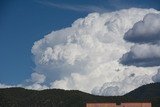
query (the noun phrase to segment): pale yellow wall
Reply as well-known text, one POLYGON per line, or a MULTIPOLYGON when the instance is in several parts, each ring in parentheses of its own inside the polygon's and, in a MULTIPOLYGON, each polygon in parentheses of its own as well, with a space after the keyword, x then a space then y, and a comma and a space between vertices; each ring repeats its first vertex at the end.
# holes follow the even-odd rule
POLYGON ((87 102, 86 107, 151 107, 151 103, 121 103, 121 105, 116 105, 116 103, 88 103, 87 102))
POLYGON ((85 106, 88 107, 116 107, 116 104, 114 103, 89 103, 85 106))
POLYGON ((151 107, 151 103, 121 103, 121 107, 151 107))

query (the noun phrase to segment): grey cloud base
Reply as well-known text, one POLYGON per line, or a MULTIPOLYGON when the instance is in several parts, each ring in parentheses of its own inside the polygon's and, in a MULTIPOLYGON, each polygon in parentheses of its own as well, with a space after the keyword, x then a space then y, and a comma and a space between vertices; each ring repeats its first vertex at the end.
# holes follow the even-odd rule
POLYGON ((129 65, 127 66, 133 65, 139 67, 148 67, 159 66, 160 64, 160 47, 159 45, 145 44, 137 44, 131 47, 129 52, 125 53, 120 60, 120 64, 121 63, 125 65, 129 65))
POLYGON ((135 24, 134 25, 132 28, 125 33, 124 38, 125 40, 130 42, 137 43, 155 43, 159 41, 160 39, 160 14, 155 14, 152 13, 148 14, 144 17, 142 21, 140 21, 135 24))
POLYGON ((143 21, 138 21, 140 22, 135 23, 133 27, 125 33, 124 38, 126 40, 130 42, 136 43, 130 50, 130 52, 128 52, 125 54, 123 56, 120 60, 121 63, 125 65, 131 65, 145 67, 160 66, 160 14, 155 14, 151 13, 144 16, 143 21))
POLYGON ((159 66, 160 64, 160 58, 159 57, 155 58, 157 57, 153 58, 149 58, 141 59, 135 59, 132 57, 132 53, 127 53, 124 55, 123 56, 120 62, 121 63, 125 65, 131 66, 132 65, 139 67, 150 67, 159 66))

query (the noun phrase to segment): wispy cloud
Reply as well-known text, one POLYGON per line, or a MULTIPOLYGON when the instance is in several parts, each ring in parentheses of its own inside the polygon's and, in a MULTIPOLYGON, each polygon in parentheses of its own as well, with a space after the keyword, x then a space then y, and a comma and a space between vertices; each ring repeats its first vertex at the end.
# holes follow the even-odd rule
POLYGON ((38 3, 49 6, 56 8, 68 10, 80 12, 98 12, 103 13, 104 12, 109 11, 109 10, 101 6, 89 5, 77 5, 63 4, 59 4, 47 1, 37 1, 38 3))

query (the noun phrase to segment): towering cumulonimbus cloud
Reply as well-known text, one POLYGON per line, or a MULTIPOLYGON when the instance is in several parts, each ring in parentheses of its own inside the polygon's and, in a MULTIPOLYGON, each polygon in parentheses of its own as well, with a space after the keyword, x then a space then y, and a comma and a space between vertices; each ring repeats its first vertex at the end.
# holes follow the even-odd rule
MULTIPOLYGON (((134 24, 142 20, 144 16, 150 13, 160 13, 156 10, 152 9, 142 9, 132 8, 130 9, 126 9, 114 12, 105 13, 101 14, 97 13, 90 13, 87 17, 76 20, 70 27, 56 31, 54 31, 47 35, 43 38, 35 42, 32 48, 32 52, 35 57, 35 62, 36 66, 35 71, 36 74, 32 74, 31 82, 36 81, 31 85, 25 87, 30 88, 39 89, 52 88, 75 89, 95 94, 102 95, 121 95, 126 93, 144 84, 153 82, 152 78, 156 73, 157 67, 150 67, 146 68, 144 67, 128 66, 118 63, 123 54, 128 53, 133 43, 127 42, 123 39, 124 35, 128 30, 132 28, 134 24), (37 79, 38 76, 42 79, 37 79)), ((150 53, 149 52, 145 54, 147 57, 150 53)))

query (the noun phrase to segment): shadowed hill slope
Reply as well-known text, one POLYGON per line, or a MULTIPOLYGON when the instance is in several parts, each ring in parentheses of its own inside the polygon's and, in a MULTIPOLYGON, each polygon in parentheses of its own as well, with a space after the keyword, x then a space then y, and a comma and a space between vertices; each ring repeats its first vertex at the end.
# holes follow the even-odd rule
POLYGON ((123 96, 127 97, 136 98, 142 99, 155 98, 160 97, 160 83, 154 83, 150 84, 144 85, 130 92, 123 96))

